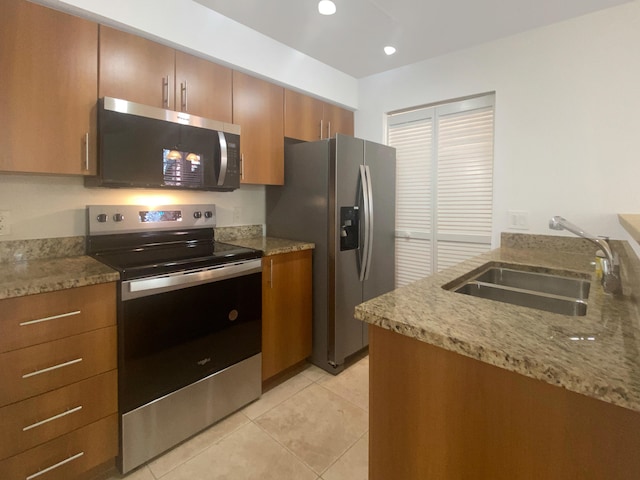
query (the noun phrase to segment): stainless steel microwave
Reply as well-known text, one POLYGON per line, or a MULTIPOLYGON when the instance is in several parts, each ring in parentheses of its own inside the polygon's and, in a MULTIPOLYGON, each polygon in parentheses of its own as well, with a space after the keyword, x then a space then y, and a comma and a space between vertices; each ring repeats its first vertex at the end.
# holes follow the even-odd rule
POLYGON ((98 172, 96 176, 85 178, 85 186, 163 188, 212 191, 230 191, 238 188, 240 181, 240 126, 199 117, 185 113, 162 109, 105 96, 98 101, 98 172))

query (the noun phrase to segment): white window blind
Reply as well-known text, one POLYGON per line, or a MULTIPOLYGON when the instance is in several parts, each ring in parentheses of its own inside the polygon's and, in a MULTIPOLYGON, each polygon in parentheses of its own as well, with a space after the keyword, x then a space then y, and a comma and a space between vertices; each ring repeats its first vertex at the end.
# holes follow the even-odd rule
POLYGON ((490 249, 492 220, 493 139, 493 94, 481 97, 390 115, 388 125, 388 144, 396 148, 397 165, 396 232, 396 286, 401 286, 440 270, 490 249))

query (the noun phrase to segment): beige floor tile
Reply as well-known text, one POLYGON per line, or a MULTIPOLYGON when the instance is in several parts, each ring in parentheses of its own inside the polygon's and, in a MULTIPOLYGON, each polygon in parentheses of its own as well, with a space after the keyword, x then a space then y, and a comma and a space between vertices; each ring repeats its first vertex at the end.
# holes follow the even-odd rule
POLYGON ((159 478, 175 468, 206 449, 250 421, 242 412, 237 412, 224 419, 211 427, 177 446, 163 455, 152 461, 148 465, 155 477, 159 478))
POLYGON ((368 433, 362 437, 322 475, 322 480, 368 480, 368 440, 369 436, 368 433))
POLYGON ((313 384, 258 418, 255 422, 316 472, 320 474, 337 459, 368 430, 368 416, 367 412, 317 384, 313 384))
POLYGON ((317 366, 312 364, 308 364, 308 366, 300 373, 310 379, 311 381, 316 382, 326 378, 332 377, 332 375, 317 366))
POLYGON ((307 467, 298 459, 275 441, 253 423, 248 423, 206 450, 168 473, 162 480, 305 480, 316 480, 317 475, 307 467))
POLYGON ((247 417, 253 420, 284 401, 292 396, 312 383, 310 379, 305 376, 299 374, 277 386, 263 394, 261 398, 244 408, 242 411, 247 417))
POLYGON ((369 361, 367 356, 356 363, 350 366, 336 376, 330 376, 323 378, 318 381, 319 384, 367 411, 369 407, 369 361))
POLYGON ((123 476, 118 473, 115 473, 107 477, 103 480, 119 480, 123 479, 130 480, 155 480, 155 478, 147 466, 145 464, 136 470, 128 474, 123 476))

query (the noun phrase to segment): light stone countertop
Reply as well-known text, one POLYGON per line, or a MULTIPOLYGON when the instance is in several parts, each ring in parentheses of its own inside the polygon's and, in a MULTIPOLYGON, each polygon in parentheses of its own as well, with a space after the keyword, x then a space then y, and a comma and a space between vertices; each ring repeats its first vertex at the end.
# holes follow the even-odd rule
POLYGON ((636 242, 640 243, 640 214, 618 214, 620 224, 629 232, 636 242))
POLYGON ((248 238, 225 239, 225 243, 228 243, 244 247, 256 249, 262 251, 264 256, 268 256, 304 250, 314 249, 316 247, 313 243, 270 237, 257 236, 248 238))
POLYGON ((640 412, 640 317, 638 310, 640 262, 626 242, 615 242, 614 250, 622 250, 624 295, 617 297, 605 294, 594 274, 593 255, 582 240, 562 237, 533 236, 518 246, 518 241, 506 242, 503 235, 502 247, 464 262, 456 266, 356 306, 356 318, 381 327, 460 354, 582 394, 640 412), (592 277, 586 316, 572 317, 470 296, 445 290, 442 286, 490 262, 501 264, 534 266, 539 271, 557 271, 592 277), (558 245, 548 244, 548 238, 558 238, 558 245))
POLYGON ((87 255, 61 258, 25 260, 13 263, 0 264, 0 299, 10 298, 102 283, 117 281, 119 277, 119 273, 87 255))

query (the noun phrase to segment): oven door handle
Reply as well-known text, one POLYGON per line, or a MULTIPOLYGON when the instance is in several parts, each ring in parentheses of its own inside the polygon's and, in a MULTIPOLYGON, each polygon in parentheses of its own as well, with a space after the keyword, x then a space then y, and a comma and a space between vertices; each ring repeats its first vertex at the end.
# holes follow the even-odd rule
POLYGON ((212 282, 220 281, 260 272, 262 271, 261 259, 232 263, 209 268, 177 273, 155 277, 126 281, 122 285, 122 300, 128 300, 140 297, 152 295, 212 282))

